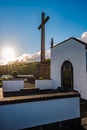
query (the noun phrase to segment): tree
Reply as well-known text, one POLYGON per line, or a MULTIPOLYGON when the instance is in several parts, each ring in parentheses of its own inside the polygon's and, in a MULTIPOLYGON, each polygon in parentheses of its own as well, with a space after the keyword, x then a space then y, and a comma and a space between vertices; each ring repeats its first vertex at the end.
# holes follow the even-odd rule
POLYGON ((17 71, 13 71, 12 74, 12 75, 15 79, 17 76, 17 71))

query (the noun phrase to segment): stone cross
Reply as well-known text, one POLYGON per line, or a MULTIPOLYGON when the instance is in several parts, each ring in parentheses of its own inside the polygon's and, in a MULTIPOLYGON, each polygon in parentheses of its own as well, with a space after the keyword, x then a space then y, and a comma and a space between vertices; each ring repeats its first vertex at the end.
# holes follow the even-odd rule
POLYGON ((42 22, 39 26, 38 29, 40 30, 41 28, 41 62, 44 62, 45 60, 45 23, 49 20, 49 16, 48 15, 45 19, 45 14, 46 13, 42 12, 42 22))

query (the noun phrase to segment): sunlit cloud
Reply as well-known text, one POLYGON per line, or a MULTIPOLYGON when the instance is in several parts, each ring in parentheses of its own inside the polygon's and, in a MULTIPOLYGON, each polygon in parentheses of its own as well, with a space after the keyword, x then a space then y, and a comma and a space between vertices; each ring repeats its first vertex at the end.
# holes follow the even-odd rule
MULTIPOLYGON (((31 63, 32 62, 36 62, 40 61, 40 51, 37 52, 32 54, 28 53, 29 54, 26 53, 22 54, 22 55, 15 58, 15 60, 11 61, 6 62, 8 61, 4 62, 6 61, 3 59, 0 60, 0 64, 3 65, 7 64, 7 63, 20 62, 27 62, 31 63)), ((45 58, 48 59, 50 58, 50 50, 46 50, 45 54, 45 58)))
MULTIPOLYGON (((16 61, 21 62, 35 62, 40 61, 40 52, 40 51, 33 54, 29 54, 25 53, 22 55, 18 57, 17 57, 16 61)), ((45 58, 47 59, 50 58, 50 50, 47 50, 45 54, 45 58)))
POLYGON ((82 40, 82 41, 87 43, 87 32, 83 32, 85 33, 82 33, 81 37, 78 39, 82 40))
POLYGON ((82 34, 82 38, 87 38, 87 32, 85 32, 82 34))

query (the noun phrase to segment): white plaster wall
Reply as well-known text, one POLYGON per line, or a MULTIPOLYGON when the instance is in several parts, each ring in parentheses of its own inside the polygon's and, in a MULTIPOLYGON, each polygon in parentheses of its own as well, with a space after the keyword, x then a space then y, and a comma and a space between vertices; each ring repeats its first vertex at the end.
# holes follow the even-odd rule
POLYGON ((80 116, 80 108, 79 97, 76 97, 72 98, 59 99, 51 100, 40 101, 32 102, 22 103, 16 104, 4 105, 0 105, 0 130, 18 130, 20 129, 27 128, 35 126, 43 125, 45 124, 57 122, 72 119, 81 117, 80 116))
POLYGON ((24 81, 22 80, 3 80, 2 82, 3 86, 1 87, 3 87, 3 91, 6 92, 17 91, 21 91, 19 90, 24 88, 24 81))
POLYGON ((61 86, 61 65, 62 65, 64 61, 68 60, 72 63, 73 67, 73 80, 74 90, 78 90, 80 93, 82 98, 86 98, 87 100, 87 86, 86 71, 86 54, 85 45, 82 44, 78 42, 73 39, 71 39, 63 43, 52 48, 51 49, 51 77, 53 81, 53 88, 57 88, 57 87, 61 86))
POLYGON ((45 80, 35 80, 35 87, 41 89, 52 89, 52 80, 51 79, 49 80, 45 79, 47 80, 43 79, 45 80))

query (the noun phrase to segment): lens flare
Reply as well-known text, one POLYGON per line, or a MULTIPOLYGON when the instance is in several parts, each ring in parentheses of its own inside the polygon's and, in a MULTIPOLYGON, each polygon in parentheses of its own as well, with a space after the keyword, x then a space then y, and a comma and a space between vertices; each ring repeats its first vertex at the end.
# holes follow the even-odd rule
POLYGON ((11 61, 14 61, 16 57, 15 54, 16 54, 13 48, 4 48, 2 52, 2 57, 4 62, 7 63, 11 61))

